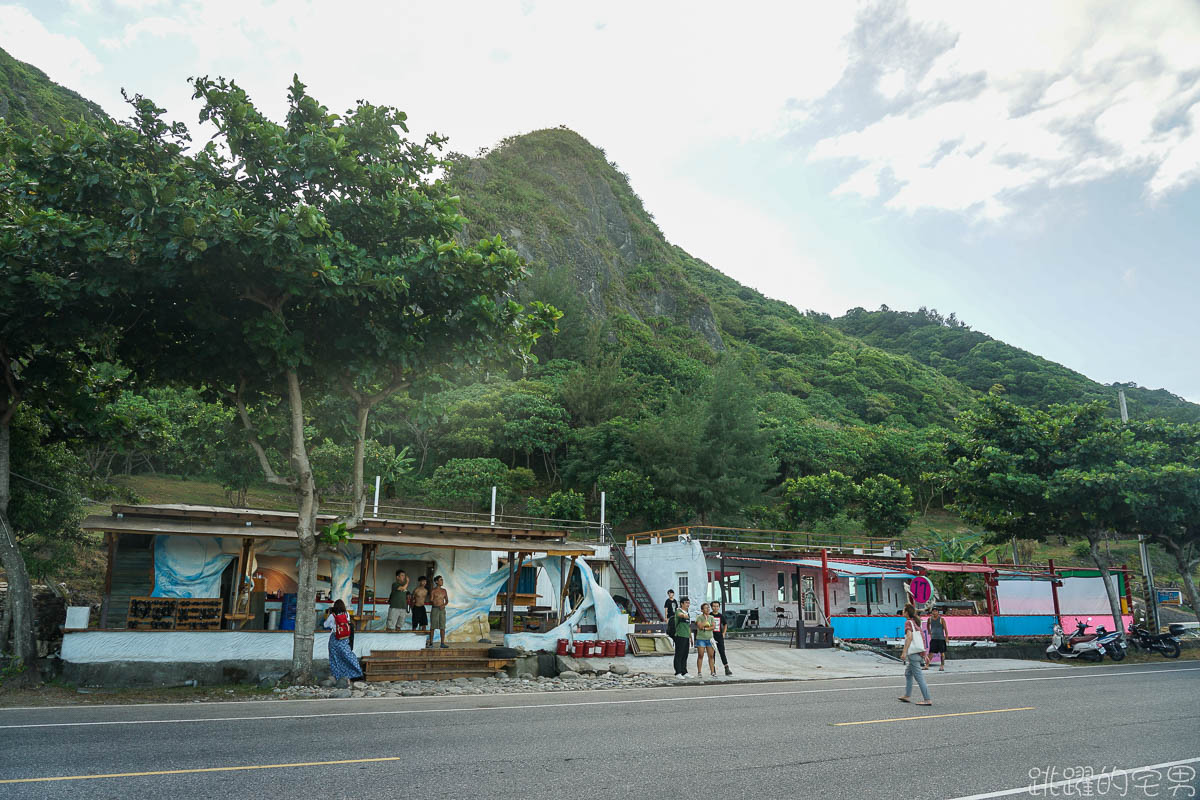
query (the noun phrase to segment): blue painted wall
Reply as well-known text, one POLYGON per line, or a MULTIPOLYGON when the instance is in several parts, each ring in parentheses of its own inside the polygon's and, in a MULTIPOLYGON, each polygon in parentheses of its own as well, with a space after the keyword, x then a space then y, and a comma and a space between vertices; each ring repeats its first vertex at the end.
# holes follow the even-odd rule
POLYGON ((904 618, 899 616, 891 617, 877 617, 833 616, 832 621, 835 636, 844 639, 900 639, 904 637, 904 618))
POLYGON ((994 616, 994 631, 996 636, 1026 636, 1051 635, 1056 618, 1052 615, 1030 615, 1026 616, 994 616))

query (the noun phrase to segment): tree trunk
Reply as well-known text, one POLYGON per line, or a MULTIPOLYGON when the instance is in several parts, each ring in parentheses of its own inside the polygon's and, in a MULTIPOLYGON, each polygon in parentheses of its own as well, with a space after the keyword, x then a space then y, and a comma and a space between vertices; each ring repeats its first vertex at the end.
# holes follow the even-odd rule
POLYGON ((1196 566, 1196 559, 1188 557, 1188 553, 1176 542, 1169 538, 1155 539, 1165 547, 1174 557, 1178 566, 1190 604, 1200 622, 1200 597, 1197 593, 1197 589, 1191 574, 1196 566))
POLYGON ((31 582, 8 518, 8 509, 10 498, 10 421, 7 416, 0 420, 0 563, 6 572, 7 590, 11 612, 13 655, 16 662, 23 667, 30 667, 36 656, 36 647, 33 628, 34 618, 31 582))
POLYGON ((354 446, 353 463, 352 469, 354 502, 352 510, 352 520, 347 520, 347 525, 352 527, 360 523, 365 513, 366 491, 364 476, 365 442, 367 431, 368 416, 372 406, 364 399, 359 399, 355 408, 356 437, 354 446))
POLYGON ((314 476, 307 453, 304 429, 303 399, 298 373, 290 370, 287 374, 287 382, 291 427, 291 459, 296 475, 298 499, 298 513, 297 534, 300 551, 298 570, 297 613, 293 641, 293 652, 290 679, 294 684, 311 684, 313 680, 312 666, 314 641, 317 558, 317 533, 318 499, 314 476))
POLYGON ((1116 587, 1111 584, 1107 558, 1100 553, 1100 546, 1101 534, 1088 535, 1091 554, 1095 563, 1101 574, 1113 618, 1113 624, 1122 641, 1125 639, 1125 633, 1119 598, 1116 587))

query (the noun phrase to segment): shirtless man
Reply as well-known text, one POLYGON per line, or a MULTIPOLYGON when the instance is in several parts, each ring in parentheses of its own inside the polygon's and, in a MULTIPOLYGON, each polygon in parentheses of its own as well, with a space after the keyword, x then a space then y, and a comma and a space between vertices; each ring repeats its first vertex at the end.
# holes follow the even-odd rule
POLYGON ((428 620, 425 605, 428 601, 428 597, 429 593, 427 576, 423 575, 418 578, 418 586, 413 593, 413 607, 412 622, 413 630, 425 630, 428 626, 428 620))
POLYGON ((441 636, 440 648, 448 648, 446 641, 446 607, 448 603, 448 594, 443 585, 443 578, 439 575, 434 578, 435 586, 430 593, 430 602, 432 606, 431 619, 429 631, 428 647, 433 647, 434 630, 440 630, 441 636))

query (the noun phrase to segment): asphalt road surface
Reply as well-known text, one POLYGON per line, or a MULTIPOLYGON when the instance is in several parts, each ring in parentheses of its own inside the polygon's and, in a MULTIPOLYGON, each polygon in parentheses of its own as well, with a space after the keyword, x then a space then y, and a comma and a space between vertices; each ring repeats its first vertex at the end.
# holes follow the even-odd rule
POLYGON ((928 709, 898 702, 903 677, 754 684, 697 685, 643 690, 420 698, 0 709, 0 798, 376 798, 671 798, 712 800, 787 798, 1196 797, 1200 786, 1200 662, 1167 662, 1131 666, 1068 667, 1038 672, 928 673, 935 704, 928 709))

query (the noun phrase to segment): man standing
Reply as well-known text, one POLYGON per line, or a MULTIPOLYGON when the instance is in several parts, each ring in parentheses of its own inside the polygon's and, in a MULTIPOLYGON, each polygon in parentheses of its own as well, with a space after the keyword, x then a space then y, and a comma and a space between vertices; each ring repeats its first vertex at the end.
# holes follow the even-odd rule
POLYGON ((448 603, 448 594, 443 585, 443 578, 439 575, 434 578, 435 587, 430 592, 430 603, 432 608, 429 631, 428 647, 433 647, 434 634, 435 630, 440 630, 441 639, 440 648, 449 648, 446 642, 446 607, 448 603))
MULTIPOLYGON (((687 666, 690 651, 691 633, 691 623, 689 610, 690 600, 687 596, 683 598, 672 618, 671 631, 675 645, 674 666, 676 679, 684 679, 688 677, 687 666)), ((672 597, 668 602, 674 602, 672 597)))
POLYGON ((388 630, 397 631, 401 629, 405 621, 408 599, 408 592, 409 580, 404 570, 398 569, 395 574, 395 580, 392 584, 389 599, 389 608, 386 626, 388 630))
POLYGON ((713 637, 717 651, 723 664, 726 676, 731 676, 732 672, 728 664, 725 651, 724 637, 724 633, 726 626, 726 618, 722 611, 721 603, 718 601, 711 602, 711 615, 714 619, 713 637))
POLYGON ((947 642, 946 623, 939 610, 934 608, 928 622, 928 628, 930 640, 930 644, 924 658, 924 668, 928 669, 932 662, 933 655, 938 655, 940 663, 939 671, 944 671, 947 649, 947 642))
POLYGON ((672 636, 674 635, 673 629, 676 612, 678 608, 678 604, 675 598, 675 591, 670 589, 667 592, 667 598, 664 604, 664 619, 666 622, 666 629, 667 635, 672 636))
POLYGON ((425 606, 429 593, 427 576, 423 575, 418 578, 418 586, 413 593, 413 597, 412 601, 413 607, 413 630, 425 630, 428 626, 428 619, 425 606))

